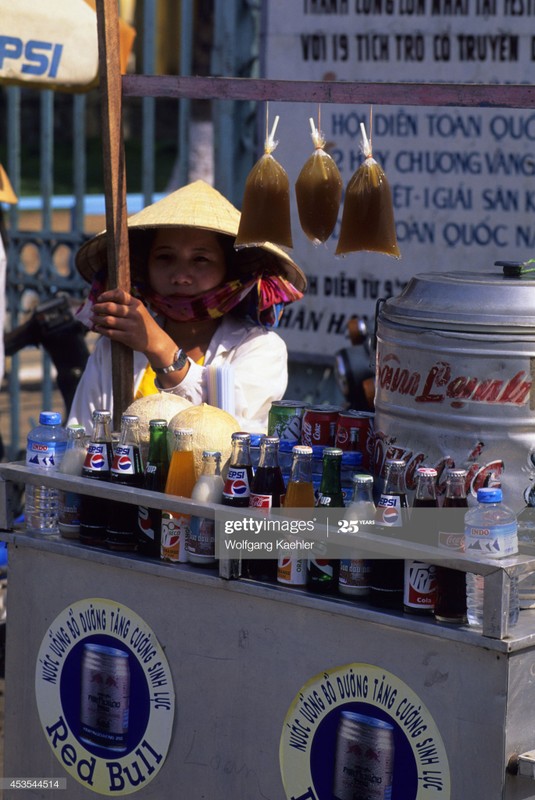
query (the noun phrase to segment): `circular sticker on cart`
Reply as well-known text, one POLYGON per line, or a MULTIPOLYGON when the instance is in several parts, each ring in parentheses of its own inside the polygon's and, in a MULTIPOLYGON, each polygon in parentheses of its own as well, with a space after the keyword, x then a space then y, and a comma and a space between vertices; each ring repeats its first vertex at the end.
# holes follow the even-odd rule
POLYGON ((421 699, 402 681, 393 674, 374 665, 353 663, 316 675, 300 689, 285 718, 280 744, 280 766, 287 800, 353 800, 360 797, 369 800, 422 800, 433 797, 450 798, 450 776, 448 760, 442 739, 432 717, 421 699))
POLYGON ((52 751, 69 775, 92 792, 107 795, 126 795, 146 787, 163 766, 170 743, 174 715, 175 697, 170 669, 162 648, 146 622, 129 608, 107 599, 93 598, 74 603, 59 614, 47 630, 41 644, 36 665, 35 688, 40 721, 52 751))

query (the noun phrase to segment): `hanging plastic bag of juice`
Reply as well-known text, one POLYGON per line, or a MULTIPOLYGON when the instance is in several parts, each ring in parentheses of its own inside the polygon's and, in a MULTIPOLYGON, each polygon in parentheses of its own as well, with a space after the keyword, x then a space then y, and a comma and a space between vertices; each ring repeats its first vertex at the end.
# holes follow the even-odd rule
POLYGON ((325 140, 319 129, 315 127, 314 120, 310 118, 311 133, 313 142, 316 149, 306 162, 301 171, 296 181, 295 188, 298 212, 301 226, 307 237, 315 244, 324 243, 333 232, 337 220, 342 194, 343 182, 337 166, 332 157, 324 151, 325 140))
POLYGON ((400 254, 397 242, 390 186, 382 169, 373 157, 371 145, 368 139, 364 125, 360 124, 363 140, 362 147, 365 159, 349 181, 345 195, 340 234, 335 254, 339 255, 357 251, 373 251, 399 258, 400 254))
POLYGON ((277 115, 270 134, 266 138, 263 155, 255 164, 247 177, 242 205, 241 218, 235 243, 235 247, 259 246, 267 242, 289 248, 293 247, 290 216, 290 200, 289 181, 287 173, 271 154, 278 144, 274 139, 276 129, 279 119, 277 115))

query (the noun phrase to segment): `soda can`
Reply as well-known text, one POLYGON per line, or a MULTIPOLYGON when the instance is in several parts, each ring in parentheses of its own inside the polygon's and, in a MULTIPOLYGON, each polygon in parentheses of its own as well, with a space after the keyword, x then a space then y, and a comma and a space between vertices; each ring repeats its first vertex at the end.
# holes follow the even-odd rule
POLYGON ((301 438, 302 445, 315 446, 319 445, 328 446, 334 446, 335 442, 337 421, 342 408, 334 405, 320 405, 308 407, 303 414, 301 438))
POLYGON ((130 682, 129 653, 124 650, 94 643, 85 643, 81 663, 80 740, 114 751, 123 751, 127 749, 127 739, 129 724, 130 682))
POLYGON ((281 400, 279 401, 273 401, 268 416, 268 435, 273 435, 278 436, 280 441, 287 441, 295 444, 299 444, 301 438, 302 416, 308 405, 304 402, 289 400, 281 400))
POLYGON ((366 798, 366 800, 391 800, 393 779, 394 751, 393 725, 380 719, 366 715, 342 710, 337 730, 333 787, 333 799, 338 800, 353 800, 357 798, 366 798))
POLYGON ((373 413, 349 409, 340 413, 337 422, 335 441, 335 446, 345 451, 361 452, 363 456, 363 468, 369 469, 373 447, 373 413))

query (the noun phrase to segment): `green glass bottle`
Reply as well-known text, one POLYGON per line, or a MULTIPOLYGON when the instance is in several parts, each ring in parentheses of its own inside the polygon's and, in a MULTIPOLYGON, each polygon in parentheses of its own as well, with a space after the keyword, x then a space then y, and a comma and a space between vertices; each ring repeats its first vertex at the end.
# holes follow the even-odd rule
MULTIPOLYGON (((169 458, 167 438, 168 425, 166 419, 154 419, 149 421, 149 449, 144 474, 143 489, 153 491, 164 492, 169 466, 169 458)), ((160 558, 161 534, 161 522, 162 514, 161 510, 144 506, 138 506, 138 525, 137 530, 138 550, 140 554, 153 558, 160 558)))
POLYGON ((340 448, 332 447, 325 447, 323 451, 322 474, 318 495, 317 506, 322 507, 340 508, 344 506, 344 499, 341 480, 341 468, 343 452, 340 448))
MULTIPOLYGON (((316 506, 320 508, 344 508, 344 501, 341 480, 341 467, 343 451, 339 448, 333 447, 325 447, 323 451, 322 474, 316 506)), ((308 560, 308 573, 307 586, 310 591, 317 593, 326 594, 335 592, 338 585, 339 561, 331 559, 313 558, 308 560)))

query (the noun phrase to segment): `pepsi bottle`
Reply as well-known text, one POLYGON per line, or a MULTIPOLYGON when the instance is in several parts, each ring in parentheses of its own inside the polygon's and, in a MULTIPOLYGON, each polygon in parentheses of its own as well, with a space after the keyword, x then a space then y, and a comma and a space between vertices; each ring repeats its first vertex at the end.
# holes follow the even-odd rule
POLYGON ((232 449, 230 464, 227 473, 221 501, 223 505, 238 507, 248 507, 253 474, 250 451, 250 434, 245 432, 234 432, 231 437, 232 449))
MULTIPOLYGON (((92 415, 93 421, 93 433, 87 451, 81 476, 92 480, 109 481, 111 474, 111 468, 113 457, 111 431, 111 412, 104 410, 95 410, 92 415)), ((83 494, 80 509, 80 542, 90 546, 105 547, 106 529, 110 502, 102 498, 98 498, 83 494)))
MULTIPOLYGON (((377 505, 375 532, 381 535, 402 538, 406 517, 408 505, 405 483, 405 475, 406 462, 401 459, 390 459, 386 461, 384 486, 377 505)), ((397 610, 401 610, 403 605, 404 585, 404 559, 391 559, 373 559, 371 563, 369 601, 375 606, 397 610)))
MULTIPOLYGON (((143 470, 139 437, 139 417, 125 414, 121 420, 120 440, 115 449, 111 469, 110 483, 135 488, 143 488, 143 470)), ((105 542, 107 547, 112 550, 133 551, 137 550, 137 533, 138 505, 118 502, 111 502, 107 525, 105 542)))

